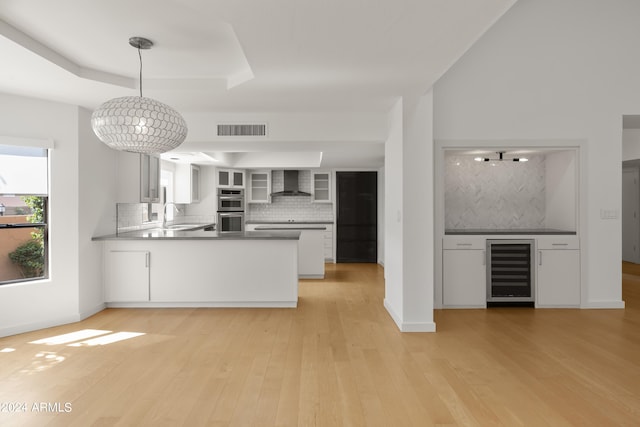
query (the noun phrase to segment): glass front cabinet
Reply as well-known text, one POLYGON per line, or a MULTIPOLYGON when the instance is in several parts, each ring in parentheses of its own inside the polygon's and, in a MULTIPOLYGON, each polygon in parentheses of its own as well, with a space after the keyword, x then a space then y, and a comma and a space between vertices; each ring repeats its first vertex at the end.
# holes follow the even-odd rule
POLYGON ((249 175, 249 203, 271 203, 271 175, 270 171, 252 171, 249 175))
POLYGON ((312 174, 312 193, 314 202, 325 202, 323 203, 331 202, 331 176, 330 172, 326 171, 313 171, 312 174))

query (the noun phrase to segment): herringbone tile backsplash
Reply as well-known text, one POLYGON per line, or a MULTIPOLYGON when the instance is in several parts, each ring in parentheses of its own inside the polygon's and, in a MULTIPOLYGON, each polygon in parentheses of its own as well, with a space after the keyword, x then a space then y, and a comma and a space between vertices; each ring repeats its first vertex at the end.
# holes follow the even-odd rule
POLYGON ((545 156, 530 156, 528 162, 499 161, 493 162, 477 162, 468 156, 447 155, 445 170, 445 229, 485 228, 494 229, 544 228, 545 222, 545 156))

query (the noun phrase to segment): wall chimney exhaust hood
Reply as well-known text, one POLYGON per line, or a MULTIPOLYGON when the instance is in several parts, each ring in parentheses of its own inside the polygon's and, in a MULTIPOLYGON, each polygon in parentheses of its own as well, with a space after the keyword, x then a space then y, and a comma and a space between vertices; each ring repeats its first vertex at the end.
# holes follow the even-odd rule
POLYGON ((270 195, 273 196, 311 196, 311 193, 304 192, 299 190, 299 170, 284 170, 284 187, 283 191, 275 192, 270 195))

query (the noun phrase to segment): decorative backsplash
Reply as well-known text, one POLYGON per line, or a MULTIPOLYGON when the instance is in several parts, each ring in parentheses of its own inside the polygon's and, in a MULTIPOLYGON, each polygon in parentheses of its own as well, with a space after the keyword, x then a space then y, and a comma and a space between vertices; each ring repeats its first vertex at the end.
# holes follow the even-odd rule
POLYGON ((333 204, 329 203, 312 203, 310 196, 274 196, 270 204, 265 203, 259 204, 248 204, 245 213, 245 217, 247 221, 272 221, 277 222, 293 220, 298 221, 322 221, 333 222, 333 204))
POLYGON ((445 229, 487 228, 504 229, 527 228, 545 228, 545 156, 529 156, 529 162, 515 162, 509 161, 497 162, 478 162, 467 156, 447 155, 445 159, 445 229))
MULTIPOLYGON (((296 221, 322 221, 333 222, 333 203, 312 203, 312 196, 273 196, 271 203, 259 203, 261 204, 247 203, 245 210, 245 219, 248 221, 272 221, 277 222, 293 220, 296 221)), ((307 192, 311 192, 311 172, 308 170, 300 170, 298 182, 300 191, 307 192)), ((272 181, 272 192, 282 191, 284 184, 284 174, 282 170, 274 170, 271 175, 272 181)))
MULTIPOLYGON (((145 203, 116 203, 117 227, 117 233, 155 227, 162 222, 162 213, 163 205, 158 203, 151 204, 145 203)), ((167 222, 170 224, 191 223, 216 223, 216 214, 206 215, 185 215, 184 205, 181 205, 179 213, 174 211, 174 216, 172 220, 167 222)), ((170 204, 167 208, 168 211, 170 204)))

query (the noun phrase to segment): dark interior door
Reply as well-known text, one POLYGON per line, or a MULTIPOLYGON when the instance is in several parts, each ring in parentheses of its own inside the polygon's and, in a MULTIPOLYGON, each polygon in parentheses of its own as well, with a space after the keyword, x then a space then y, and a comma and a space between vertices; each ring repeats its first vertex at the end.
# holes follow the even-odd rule
POLYGON ((336 262, 358 262, 377 263, 377 172, 336 172, 337 212, 337 233, 336 262))

